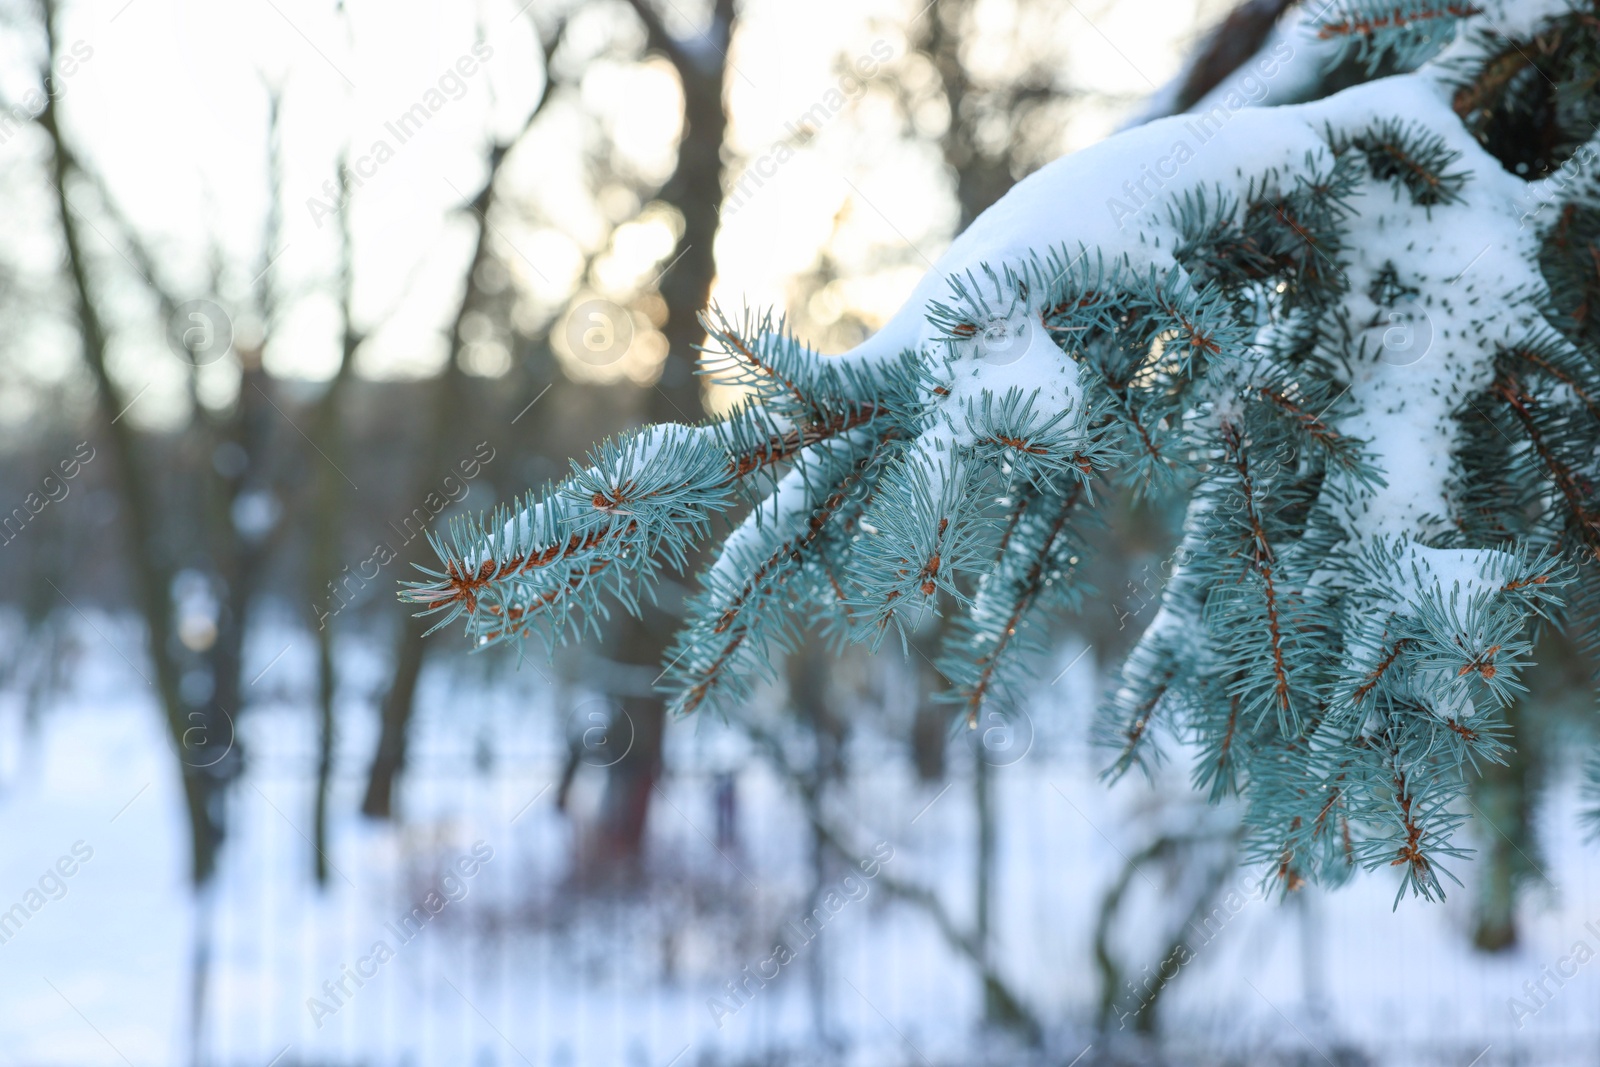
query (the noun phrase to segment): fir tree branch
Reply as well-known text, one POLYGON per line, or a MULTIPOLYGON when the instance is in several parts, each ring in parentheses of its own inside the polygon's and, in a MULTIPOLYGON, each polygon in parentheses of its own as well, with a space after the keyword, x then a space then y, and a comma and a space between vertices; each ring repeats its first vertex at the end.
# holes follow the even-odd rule
MULTIPOLYGON (((975 728, 982 705, 989 693, 1002 659, 1006 654, 1026 615, 1034 605, 1044 585, 1044 579, 1051 553, 1069 517, 1087 491, 1080 485, 1074 487, 1061 501, 1054 519, 1043 541, 1030 552, 1031 561, 1022 580, 1010 589, 1012 605, 990 648, 978 658, 979 674, 972 684, 965 686, 966 723, 969 728, 975 728)), ((1019 508, 1002 541, 1000 555, 1003 559, 1022 512, 1019 508)))
MULTIPOLYGON (((574 564, 610 550, 621 550, 631 545, 642 527, 628 511, 684 488, 680 483, 664 483, 651 492, 642 492, 628 482, 595 490, 587 501, 600 521, 556 540, 511 553, 494 552, 494 536, 485 526, 471 531, 462 539, 475 553, 441 550, 443 569, 437 581, 417 584, 403 594, 406 600, 425 606, 425 613, 441 612, 457 605, 476 615, 484 594, 509 581, 552 568, 574 564)), ((883 409, 864 403, 821 422, 769 436, 725 456, 722 478, 702 487, 718 501, 744 479, 796 458, 804 451, 874 421, 883 409)), ((564 596, 583 587, 583 581, 571 579, 562 588, 540 596, 535 603, 516 611, 517 620, 555 605, 564 596)), ((505 636, 505 631, 495 630, 496 638, 505 636)), ((503 518, 499 526, 514 520, 503 518)), ((590 569, 585 576, 600 573, 590 569)))
POLYGON ((1409 6, 1393 3, 1384 3, 1379 13, 1349 16, 1338 20, 1322 22, 1317 32, 1319 39, 1346 37, 1371 37, 1392 30, 1403 29, 1438 19, 1459 19, 1483 14, 1482 8, 1472 4, 1453 2, 1440 4, 1432 0, 1421 0, 1409 6))
POLYGON ((613 597, 633 611, 667 562, 681 567, 716 515, 754 503, 705 574, 668 670, 682 710, 729 707, 811 624, 876 646, 893 625, 905 637, 924 611, 956 613, 939 661, 969 722, 1010 690, 1076 593, 1084 514, 1097 476, 1161 506, 1186 502, 1176 563, 1096 730, 1114 752, 1110 776, 1159 759, 1157 717, 1197 750, 1195 785, 1247 801, 1254 857, 1285 886, 1346 878, 1354 865, 1403 868, 1402 890, 1438 897, 1468 765, 1503 758, 1503 714, 1531 661, 1534 627, 1582 628, 1594 594, 1585 569, 1571 605, 1572 557, 1600 557, 1600 201, 1572 146, 1589 144, 1597 40, 1589 4, 1341 0, 1306 21, 1339 51, 1405 73, 1286 110, 1243 108, 1176 177, 1154 161, 1173 151, 1170 130, 1135 129, 1030 178, 974 223, 881 331, 842 357, 820 357, 768 316, 709 316, 707 370, 749 390, 748 403, 716 427, 661 426, 606 443, 559 485, 438 541, 443 565, 406 596, 484 643, 541 628, 562 636, 589 628, 613 597), (1472 28, 1480 13, 1513 43, 1550 33, 1518 74, 1499 70, 1501 45, 1472 28), (1529 233, 1523 208, 1536 196, 1563 209, 1529 233))
POLYGON ((1273 699, 1280 722, 1286 725, 1293 713, 1290 698, 1291 688, 1284 646, 1283 621, 1280 616, 1278 587, 1274 574, 1275 557, 1266 533, 1264 520, 1258 508, 1256 490, 1243 442, 1236 428, 1225 422, 1221 432, 1226 458, 1241 480, 1244 518, 1248 524, 1251 544, 1251 564, 1263 583, 1273 679, 1273 699))
POLYGON ((1579 536, 1593 556, 1600 557, 1600 515, 1590 509, 1588 486, 1555 451, 1546 435, 1539 426, 1533 399, 1514 375, 1505 374, 1498 379, 1493 388, 1515 415, 1548 474, 1567 506, 1579 536))

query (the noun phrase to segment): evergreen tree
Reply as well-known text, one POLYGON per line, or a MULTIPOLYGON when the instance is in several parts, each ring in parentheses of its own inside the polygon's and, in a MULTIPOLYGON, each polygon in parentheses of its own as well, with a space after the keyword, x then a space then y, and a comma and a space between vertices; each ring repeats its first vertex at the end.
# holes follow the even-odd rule
POLYGON ((1027 680, 1051 619, 1080 597, 1086 531, 1108 487, 1187 506, 1158 612, 1121 669, 1102 722, 1116 774, 1160 758, 1162 738, 1195 745, 1197 787, 1246 799, 1252 856, 1284 887, 1343 880, 1356 868, 1400 867, 1404 890, 1440 897, 1471 777, 1509 752, 1505 719, 1541 626, 1584 638, 1600 612, 1600 319, 1600 185, 1595 181, 1600 119, 1600 2, 1346 0, 1299 13, 1189 114, 1152 122, 1040 169, 976 219, 881 332, 841 357, 816 355, 769 316, 709 316, 706 372, 746 386, 750 398, 724 421, 656 426, 602 444, 566 479, 436 539, 441 565, 403 595, 483 646, 539 633, 556 642, 595 629, 613 600, 631 611, 724 513, 748 507, 703 577, 663 676, 681 713, 736 705, 808 627, 875 646, 935 610, 957 613, 940 664, 966 722, 1027 680), (1356 72, 1353 86, 1313 100, 1327 80, 1311 70, 1356 72))

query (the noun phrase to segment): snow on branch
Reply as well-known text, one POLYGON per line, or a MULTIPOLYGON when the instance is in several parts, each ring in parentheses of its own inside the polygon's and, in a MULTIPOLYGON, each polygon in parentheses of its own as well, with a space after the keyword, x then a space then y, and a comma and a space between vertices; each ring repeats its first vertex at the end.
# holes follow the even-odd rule
POLYGON ((935 611, 957 614, 939 662, 964 720, 1024 692, 1053 620, 1082 594, 1083 530, 1102 494, 1129 493, 1188 505, 1159 609, 1120 671, 1099 729, 1114 750, 1112 775, 1161 759, 1161 737, 1194 746, 1196 786, 1247 801, 1254 856, 1282 888, 1346 878, 1356 867, 1398 868, 1404 892, 1442 896, 1468 775, 1506 752, 1503 710, 1523 692, 1535 624, 1584 628, 1600 593, 1600 189, 1592 173, 1599 43, 1591 4, 1345 0, 1295 23, 1376 68, 1406 71, 1291 107, 1231 106, 1152 122, 1049 165, 1021 182, 963 232, 881 331, 841 357, 814 353, 769 317, 710 315, 704 371, 745 389, 746 403, 721 423, 652 427, 602 444, 565 480, 436 541, 442 563, 403 595, 482 646, 539 631, 554 639, 596 627, 612 602, 635 610, 664 565, 681 566, 721 513, 749 506, 705 575, 663 676, 681 712, 736 705, 808 628, 874 645, 935 611))

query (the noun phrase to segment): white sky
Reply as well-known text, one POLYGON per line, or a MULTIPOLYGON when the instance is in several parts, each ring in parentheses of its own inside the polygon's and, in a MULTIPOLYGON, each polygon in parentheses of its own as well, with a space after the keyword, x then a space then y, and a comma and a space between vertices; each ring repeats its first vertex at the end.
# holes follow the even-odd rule
MULTIPOLYGON (((209 263, 221 261, 223 301, 238 301, 261 266, 267 84, 282 86, 286 179, 284 240, 270 253, 292 300, 272 331, 266 359, 274 374, 315 379, 329 374, 335 354, 336 224, 309 211, 345 142, 357 160, 380 138, 396 148, 353 197, 357 318, 374 333, 360 353, 357 370, 373 377, 431 374, 445 355, 441 329, 458 298, 470 232, 453 208, 479 185, 487 133, 515 131, 543 80, 527 14, 505 0, 459 3, 356 0, 343 13, 314 0, 67 0, 63 40, 93 54, 62 82, 60 105, 71 133, 156 250, 167 279, 186 295, 210 296, 209 263), (386 128, 443 78, 452 98, 404 145, 386 128), (451 73, 481 34, 493 53, 468 77, 451 73)), ((725 306, 784 307, 794 276, 811 268, 825 243, 844 276, 819 309, 836 317, 845 304, 870 323, 888 318, 951 236, 955 208, 934 147, 893 137, 888 99, 870 92, 829 122, 723 224, 714 297, 725 306), (873 266, 896 257, 913 265, 897 269, 873 266)), ((600 61, 585 66, 576 97, 549 108, 504 175, 532 209, 497 214, 494 226, 523 301, 518 321, 537 325, 565 304, 581 261, 612 229, 602 210, 631 215, 631 201, 596 206, 584 190, 578 106, 603 116, 602 127, 637 173, 662 177, 670 170, 680 115, 676 82, 667 64, 600 61)), ((896 61, 906 52, 901 27, 923 0, 746 0, 732 55, 730 144, 747 162, 771 152, 793 122, 837 84, 837 61, 889 46, 896 61)), ((1175 74, 1201 15, 1214 15, 1222 0, 1062 0, 1019 22, 1012 0, 984 0, 983 35, 967 43, 973 66, 1002 73, 1026 49, 1058 58, 1065 83, 1123 97, 1141 96, 1175 74)), ((0 235, 24 271, 51 261, 53 209, 37 176, 43 137, 33 130, 0 144, 0 182, 14 205, 0 235)), ((117 332, 112 364, 124 383, 150 382, 149 397, 132 417, 149 424, 182 412, 184 368, 152 327, 117 332)), ((619 230, 600 269, 621 293, 665 265, 675 235, 660 216, 619 230)), ((39 322, 12 346, 31 379, 48 383, 76 371, 76 342, 60 322, 39 322)), ((589 52, 632 18, 618 5, 590 5, 568 35, 574 51, 589 52)), ((14 102, 33 84, 23 44, 12 33, 0 48, 0 89, 14 102)), ((1120 117, 1115 109, 1091 104, 1075 113, 1063 150, 1104 137, 1120 117)), ((226 360, 207 371, 202 390, 225 402, 237 377, 226 360)), ((138 286, 127 285, 118 322, 136 324, 147 303, 138 286)), ((483 373, 504 370, 504 357, 490 346, 473 365, 483 373)), ((677 0, 657 6, 675 21, 697 8, 677 0)), ((0 417, 14 422, 28 406, 12 397, 0 417)), ((548 0, 533 0, 532 13, 549 15, 548 0)))

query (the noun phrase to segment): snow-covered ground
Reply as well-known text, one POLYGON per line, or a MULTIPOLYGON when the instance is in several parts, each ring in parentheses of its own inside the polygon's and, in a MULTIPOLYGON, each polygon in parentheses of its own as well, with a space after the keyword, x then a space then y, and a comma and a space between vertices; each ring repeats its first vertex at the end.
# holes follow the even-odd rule
MULTIPOLYGON (((27 914, 0 946, 0 1065, 164 1065, 190 1061, 191 980, 199 926, 211 944, 199 1062, 231 1065, 348 1064, 666 1064, 823 1061, 867 1064, 1024 1063, 1014 1045, 979 1028, 983 997, 970 963, 949 948, 925 912, 840 868, 822 881, 844 900, 823 931, 741 1006, 723 988, 768 965, 779 930, 808 914, 809 836, 796 799, 730 729, 675 723, 665 793, 650 822, 654 888, 647 899, 592 899, 564 891, 574 829, 552 804, 563 748, 543 665, 489 681, 430 674, 399 826, 377 826, 355 816, 374 727, 367 697, 382 677, 371 649, 349 645, 328 887, 311 884, 312 716, 304 695, 311 645, 291 632, 263 636, 250 650, 261 698, 239 725, 250 771, 232 795, 232 830, 206 918, 187 887, 184 827, 177 778, 149 690, 117 649, 137 664, 138 633, 116 620, 101 617, 73 632, 69 692, 52 699, 32 729, 17 692, 0 693, 0 916, 19 902, 27 914), (738 845, 715 846, 714 774, 738 766, 738 845)), ((1439 905, 1393 900, 1394 880, 1382 871, 1335 893, 1307 892, 1286 905, 1257 898, 1251 875, 1231 875, 1242 905, 1223 914, 1161 1002, 1167 1048, 1177 1062, 1210 1062, 1224 1049, 1273 1052, 1296 1063, 1347 1063, 1354 1048, 1382 1063, 1591 1063, 1600 1046, 1600 856, 1579 839, 1573 790, 1557 784, 1547 801, 1542 844, 1548 885, 1525 903, 1520 948, 1491 958, 1469 947, 1470 889, 1439 905), (1507 1002, 1541 979, 1554 995, 1519 1028, 1507 1002)), ((1047 1026, 1050 1052, 1063 1065, 1093 1042, 1091 1064, 1124 1036, 1094 1037, 1093 923, 1106 889, 1157 830, 1194 810, 1180 790, 1131 780, 1107 790, 1084 736, 1098 675, 1087 655, 1032 705, 1033 742, 1024 758, 994 770, 999 833, 994 956, 1005 979, 1047 1026)), ((862 853, 892 851, 881 872, 936 889, 958 923, 972 915, 975 812, 971 765, 957 742, 947 784, 918 784, 903 749, 866 729, 852 742, 850 798, 829 808, 862 853)), ((1173 921, 1165 872, 1150 864, 1137 871, 1119 947, 1173 921)), ((575 818, 594 808, 601 775, 585 771, 572 793, 575 818)))

